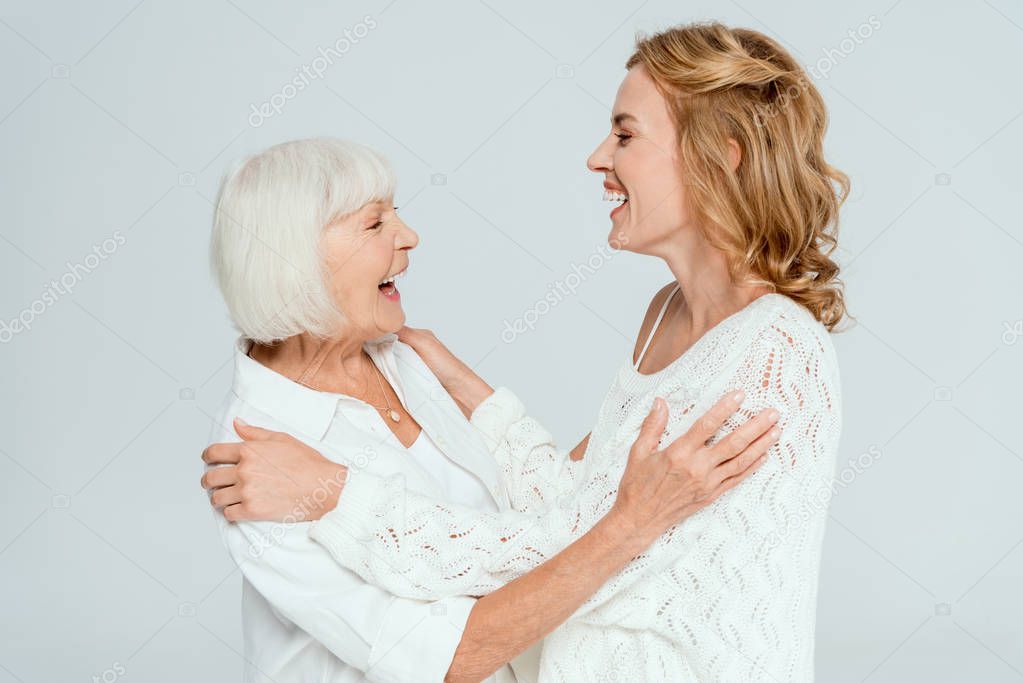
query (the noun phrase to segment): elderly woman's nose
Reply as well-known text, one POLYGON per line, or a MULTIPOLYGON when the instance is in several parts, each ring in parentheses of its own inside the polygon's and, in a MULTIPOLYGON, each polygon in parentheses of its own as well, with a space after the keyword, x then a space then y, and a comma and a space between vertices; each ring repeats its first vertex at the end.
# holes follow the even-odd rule
POLYGON ((419 239, 418 234, 407 225, 402 222, 402 226, 399 230, 398 237, 398 248, 407 249, 413 249, 418 245, 419 239))

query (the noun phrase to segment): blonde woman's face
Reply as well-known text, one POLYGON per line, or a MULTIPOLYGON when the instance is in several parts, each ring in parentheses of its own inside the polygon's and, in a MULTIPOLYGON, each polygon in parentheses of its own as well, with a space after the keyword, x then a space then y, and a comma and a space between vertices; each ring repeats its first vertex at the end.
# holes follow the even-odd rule
POLYGON ((371 339, 400 329, 406 320, 396 285, 381 283, 397 274, 403 274, 409 263, 408 252, 418 244, 418 235, 399 218, 392 199, 369 203, 325 228, 322 245, 329 287, 336 303, 348 320, 348 333, 360 335, 365 339, 371 339))
POLYGON ((644 68, 638 65, 629 70, 618 90, 613 110, 609 134, 590 155, 586 165, 592 171, 603 174, 605 191, 627 195, 627 200, 619 206, 617 200, 611 199, 616 206, 611 213, 612 228, 609 243, 634 252, 656 255, 660 253, 660 246, 690 224, 689 213, 686 209, 687 194, 679 161, 676 131, 667 103, 644 68))

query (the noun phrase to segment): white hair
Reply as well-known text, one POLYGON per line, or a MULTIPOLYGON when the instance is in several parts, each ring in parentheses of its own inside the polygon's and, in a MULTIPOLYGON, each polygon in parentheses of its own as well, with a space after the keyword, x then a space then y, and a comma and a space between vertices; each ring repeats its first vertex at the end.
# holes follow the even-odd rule
POLYGON ((242 335, 259 343, 268 344, 305 332, 324 338, 334 335, 345 319, 329 291, 321 244, 323 228, 370 202, 393 197, 396 180, 388 162, 377 152, 360 144, 330 138, 314 138, 283 143, 234 163, 223 178, 216 202, 211 242, 211 266, 234 323, 242 335))

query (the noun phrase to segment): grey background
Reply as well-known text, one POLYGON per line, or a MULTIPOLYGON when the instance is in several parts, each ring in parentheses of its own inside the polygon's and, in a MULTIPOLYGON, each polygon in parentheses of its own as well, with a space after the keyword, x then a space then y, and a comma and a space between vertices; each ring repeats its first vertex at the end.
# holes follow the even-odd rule
POLYGON ((1021 452, 1018 395, 1023 354, 1023 231, 1018 210, 1023 103, 1018 71, 1023 55, 1023 8, 1010 0, 834 2, 413 2, 291 3, 207 0, 82 3, 0 2, 0 198, 7 218, 0 228, 0 320, 30 319, 31 329, 5 336, 0 349, 4 387, 0 416, 0 682, 237 680, 240 672, 239 577, 221 547, 197 478, 211 415, 229 386, 232 330, 206 267, 211 201, 228 160, 289 138, 335 134, 382 149, 398 169, 402 215, 423 237, 402 290, 410 324, 431 327, 492 383, 512 385, 567 446, 587 431, 614 369, 628 354, 650 295, 671 278, 663 264, 628 254, 596 259, 600 267, 510 344, 501 339, 504 323, 524 316, 560 281, 601 251, 609 226, 599 178, 585 171, 584 159, 607 131, 609 110, 636 32, 707 17, 758 29, 783 41, 805 65, 830 64, 817 82, 832 112, 829 159, 852 176, 853 194, 843 213, 840 256, 857 325, 836 337, 843 373, 846 424, 824 550, 819 606, 817 664, 819 681, 1017 681, 1023 679, 1021 452), (249 114, 369 14, 376 26, 273 116, 254 127, 249 114), (46 298, 50 282, 75 272, 73 290, 46 298), (848 34, 872 19, 880 24, 849 50, 848 34))

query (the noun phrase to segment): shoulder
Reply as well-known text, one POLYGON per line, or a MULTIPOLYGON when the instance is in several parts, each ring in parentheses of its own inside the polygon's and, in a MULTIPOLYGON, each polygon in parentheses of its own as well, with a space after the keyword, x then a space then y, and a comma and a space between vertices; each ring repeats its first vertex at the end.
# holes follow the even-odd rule
POLYGON ((787 296, 779 294, 767 295, 753 322, 755 335, 761 342, 791 352, 804 351, 811 354, 822 355, 833 353, 831 334, 804 306, 787 296))
POLYGON ((838 364, 830 332, 804 307, 785 295, 768 295, 771 300, 765 300, 757 310, 752 321, 748 345, 745 354, 750 363, 758 366, 764 377, 784 378, 786 384, 808 386, 836 385, 838 381, 838 364))
POLYGON ((633 357, 637 356, 651 331, 662 306, 669 295, 677 283, 672 280, 655 293, 649 304, 637 336, 634 346, 634 352, 633 357))

